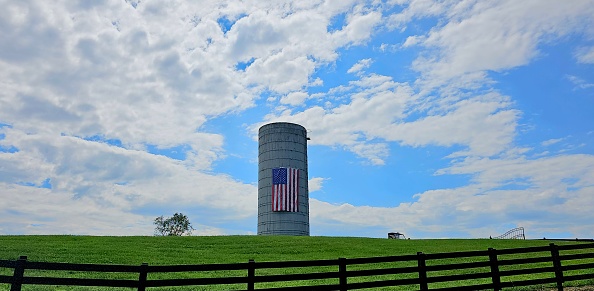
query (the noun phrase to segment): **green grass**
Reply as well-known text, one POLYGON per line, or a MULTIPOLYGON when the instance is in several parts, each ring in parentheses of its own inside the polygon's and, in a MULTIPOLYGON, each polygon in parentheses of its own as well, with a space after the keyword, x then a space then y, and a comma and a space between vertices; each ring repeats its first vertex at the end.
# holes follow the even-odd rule
MULTIPOLYGON (((13 260, 25 254, 29 261, 79 263, 139 265, 144 262, 153 265, 169 265, 247 262, 251 258, 258 262, 273 261, 335 259, 341 257, 352 258, 416 254, 417 252, 436 253, 482 250, 489 248, 502 249, 549 245, 549 241, 521 240, 488 240, 484 239, 442 240, 396 240, 364 238, 322 237, 253 236, 183 237, 101 237, 79 236, 0 236, 0 260, 13 260)), ((27 271, 26 276, 59 276, 68 277, 137 279, 138 274, 103 274, 80 272, 63 272, 59 274, 55 272, 27 271)), ((246 271, 228 271, 220 273, 215 272, 204 274, 191 273, 149 274, 149 279, 162 278, 186 278, 223 275, 244 276, 246 271)), ((22 290, 132 290, 124 288, 107 288, 36 286, 27 285, 22 290)), ((259 270, 256 275, 313 271, 313 270, 259 270)), ((209 286, 203 290, 225 290, 229 288, 240 289, 244 286, 209 286)), ((149 290, 202 290, 199 287, 155 288, 149 290)), ((256 287, 287 286, 293 283, 278 282, 259 285, 256 287)), ((386 275, 368 278, 354 278, 348 281, 387 279, 386 275)), ((315 268, 315 271, 335 271, 335 267, 315 268)), ((0 268, 0 275, 10 275, 12 270, 0 268)), ((9 285, 0 283, 0 290, 9 290, 9 285)), ((349 269, 369 268, 369 266, 349 266, 349 269)), ((397 265, 379 264, 375 267, 392 267, 397 265)), ((410 290, 412 286, 406 288, 393 288, 388 290, 410 290)), ((455 282, 435 286, 456 286, 455 282)), ((473 261, 470 259, 460 259, 456 262, 473 261)), ((592 282, 580 282, 583 286, 592 282)), ((559 245, 571 243, 554 242, 559 245)), ((318 283, 335 281, 319 281, 318 283)))

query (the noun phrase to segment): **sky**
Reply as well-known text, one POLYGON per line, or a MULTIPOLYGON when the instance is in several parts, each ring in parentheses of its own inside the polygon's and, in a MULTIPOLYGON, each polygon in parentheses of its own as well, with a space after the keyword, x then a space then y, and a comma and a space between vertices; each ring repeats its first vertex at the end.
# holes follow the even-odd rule
POLYGON ((185 213, 195 227, 194 235, 240 235, 257 233, 257 130, 263 124, 279 121, 298 123, 308 130, 310 218, 312 236, 386 237, 387 232, 400 232, 411 238, 483 238, 499 235, 514 227, 524 227, 528 238, 594 238, 594 0, 506 0, 272 1, 142 1, 138 0, 88 1, 0 1, 0 130, 0 235, 43 234, 102 235, 153 235, 155 217, 185 213))

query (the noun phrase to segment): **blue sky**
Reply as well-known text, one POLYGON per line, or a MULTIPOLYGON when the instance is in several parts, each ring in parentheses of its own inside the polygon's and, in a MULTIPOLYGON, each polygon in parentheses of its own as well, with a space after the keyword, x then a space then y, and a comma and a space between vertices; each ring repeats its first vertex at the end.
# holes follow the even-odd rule
POLYGON ((499 235, 514 227, 524 227, 529 238, 551 237, 592 238, 594 226, 594 33, 594 2, 589 0, 561 1, 441 1, 419 0, 366 1, 244 1, 237 3, 214 1, 111 1, 24 1, 1 3, 0 21, 0 234, 152 235, 154 217, 181 212, 188 215, 199 235, 255 234, 256 230, 257 180, 257 128, 271 121, 295 122, 306 127, 308 136, 311 235, 384 237, 389 231, 399 231, 412 238, 481 238, 499 235))

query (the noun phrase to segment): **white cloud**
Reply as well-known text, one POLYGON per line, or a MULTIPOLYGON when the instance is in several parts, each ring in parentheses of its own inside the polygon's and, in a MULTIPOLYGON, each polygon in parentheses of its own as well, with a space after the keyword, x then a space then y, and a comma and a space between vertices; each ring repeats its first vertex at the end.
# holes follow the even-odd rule
POLYGON ((71 193, 60 191, 37 188, 4 183, 0 183, 3 190, 2 201, 0 212, 4 220, 0 228, 0 233, 5 234, 82 234, 105 235, 152 235, 152 219, 144 216, 131 213, 126 209, 103 205, 101 201, 85 196, 73 198, 71 193))
POLYGON ((363 43, 370 39, 373 28, 381 22, 381 13, 373 11, 368 13, 363 12, 361 13, 356 12, 348 15, 347 20, 347 25, 333 34, 334 39, 341 45, 351 44, 355 45, 363 43))
MULTIPOLYGON (((451 237, 457 235, 463 237, 484 237, 501 234, 500 225, 525 226, 528 237, 537 238, 547 233, 564 233, 569 232, 578 237, 588 237, 593 224, 594 215, 587 206, 594 202, 592 194, 594 190, 594 158, 590 155, 566 155, 535 160, 528 160, 522 157, 510 160, 471 159, 445 170, 450 174, 475 174, 475 183, 464 187, 449 189, 431 190, 415 195, 417 200, 411 203, 402 203, 393 207, 374 207, 361 205, 341 204, 332 204, 314 199, 311 200, 311 218, 322 227, 329 225, 365 226, 367 228, 377 227, 382 230, 398 230, 410 237, 451 237), (543 225, 545 218, 548 223, 543 225)), ((376 236, 382 236, 386 233, 377 233, 376 236)))
POLYGON ((387 154, 386 146, 381 143, 372 142, 374 134, 393 120, 403 118, 408 103, 412 102, 415 98, 410 91, 409 87, 403 84, 396 83, 384 76, 372 75, 352 83, 359 88, 358 92, 353 93, 350 103, 327 109, 315 106, 291 115, 289 111, 277 116, 273 115, 267 116, 267 121, 274 121, 283 120, 301 124, 310 130, 311 144, 332 145, 340 145, 376 164, 382 164, 387 154))
POLYGON ((556 188, 560 186, 563 187, 568 183, 564 179, 577 179, 579 183, 574 181, 570 183, 572 187, 586 187, 594 184, 594 157, 590 155, 576 155, 568 155, 552 157, 544 157, 534 160, 530 160, 523 157, 508 159, 467 158, 462 162, 455 164, 449 169, 440 171, 440 173, 455 174, 468 174, 481 173, 474 176, 473 180, 482 183, 489 183, 492 181, 498 181, 501 183, 523 179, 528 179, 530 183, 540 188, 550 190, 566 190, 556 188))
MULTIPOLYGON (((129 213, 153 206, 166 209, 192 205, 236 219, 254 216, 255 188, 222 175, 206 174, 214 162, 223 156, 224 137, 219 133, 206 132, 204 124, 213 117, 239 112, 251 107, 263 91, 287 96, 280 101, 297 106, 307 98, 304 88, 323 84, 323 80, 310 78, 316 67, 337 60, 337 48, 366 42, 382 15, 371 8, 362 6, 353 7, 352 1, 321 3, 313 1, 263 3, 258 1, 221 5, 216 1, 206 1, 198 5, 182 1, 158 2, 138 2, 112 1, 84 3, 32 1, 26 4, 19 2, 7 3, 0 15, 0 67, 0 115, 3 123, 12 126, 3 130, 7 136, 0 143, 18 148, 16 153, 0 152, 2 188, 10 188, 10 196, 30 191, 40 202, 55 192, 63 203, 84 197, 93 211, 110 213, 113 218, 97 219, 96 228, 91 231, 79 228, 64 228, 64 233, 108 233, 108 226, 119 220, 146 224, 146 217, 129 213), (159 149, 182 147, 185 160, 178 161, 147 153, 149 145, 159 149), (328 32, 328 24, 338 14, 346 14, 347 24, 337 31, 328 32), (16 183, 41 185, 47 178, 51 179, 52 191, 23 186, 10 186, 16 183), (230 23, 228 28, 218 24, 224 19, 230 23), (106 141, 122 146, 109 146, 106 141)), ((46 219, 58 221, 52 226, 41 227, 34 233, 52 233, 64 220, 57 205, 49 205, 46 219)), ((218 233, 217 226, 204 226, 212 232, 218 233)), ((124 229, 113 233, 129 233, 124 229)))
POLYGON ((246 71, 249 75, 246 80, 251 83, 258 82, 279 93, 288 93, 288 92, 301 89, 308 84, 308 77, 314 71, 315 67, 314 61, 304 56, 292 56, 290 50, 282 51, 264 60, 256 60, 246 71))
POLYGON ((590 48, 583 47, 585 48, 580 48, 576 53, 576 57, 579 63, 588 64, 594 64, 594 47, 588 47, 590 48))
POLYGON ((328 178, 314 177, 308 180, 308 189, 310 193, 317 191, 319 191, 322 189, 323 183, 326 180, 328 180, 328 178))
MULTIPOLYGON (((380 15, 372 11, 352 10, 349 3, 317 5, 311 4, 292 4, 293 13, 287 14, 283 4, 232 5, 222 8, 214 1, 195 6, 182 1, 167 3, 140 3, 133 5, 123 2, 107 2, 90 9, 69 5, 52 5, 50 10, 42 0, 27 6, 13 2, 5 11, 6 20, 0 24, 7 33, 1 36, 3 45, 0 55, 3 81, 0 86, 5 95, 0 110, 5 122, 31 132, 49 132, 80 136, 100 135, 108 139, 119 139, 128 148, 142 148, 146 143, 165 148, 187 144, 196 152, 219 150, 221 137, 200 133, 202 125, 210 117, 241 110, 253 106, 253 101, 264 88, 285 94, 306 87, 316 66, 336 60, 336 47, 363 41, 368 38, 380 15), (336 13, 348 14, 348 25, 336 32, 344 35, 339 43, 327 30, 328 23, 336 13), (224 33, 216 21, 220 18, 236 19, 231 29, 224 33), (235 70, 236 62, 254 60, 243 72, 235 70)), ((320 85, 322 80, 315 80, 312 85, 320 85)), ((210 166, 200 162, 202 169, 210 166)))
POLYGON ((407 38, 402 46, 404 48, 411 47, 416 45, 420 43, 424 40, 424 37, 420 36, 409 36, 407 38))
POLYGON ((197 224, 192 223, 192 225, 195 229, 196 230, 192 231, 192 235, 207 236, 214 236, 227 235, 228 233, 223 229, 197 224))
POLYGON ((399 0, 390 2, 391 5, 406 6, 401 13, 390 15, 387 20, 388 27, 395 28, 405 28, 408 22, 409 22, 415 18, 421 18, 438 15, 442 14, 451 9, 451 8, 456 1, 442 1, 420 0, 399 0))
POLYGON ((382 43, 379 47, 375 48, 381 52, 395 52, 401 47, 400 45, 396 45, 392 44, 382 43))
POLYGON ((564 138, 560 138, 556 139, 551 139, 541 142, 541 145, 545 146, 549 146, 555 144, 556 144, 564 140, 564 138))
POLYGON ((354 73, 358 73, 367 68, 369 68, 372 63, 372 60, 368 58, 366 59, 364 59, 360 60, 350 68, 347 72, 352 74, 354 73))
POLYGON ((253 59, 253 63, 246 69, 245 81, 249 84, 257 84, 268 88, 280 93, 287 93, 308 86, 309 77, 317 66, 336 60, 337 56, 335 49, 342 46, 361 43, 368 40, 374 27, 381 18, 381 14, 374 11, 363 13, 356 9, 347 13, 348 17, 347 25, 331 34, 326 30, 332 16, 329 12, 340 13, 350 9, 342 3, 336 7, 324 5, 308 10, 298 10, 287 15, 280 9, 272 9, 254 10, 252 14, 237 21, 226 35, 229 45, 222 49, 235 61, 245 61, 253 59))
POLYGON ((587 89, 593 87, 594 87, 594 83, 589 83, 585 80, 579 77, 571 75, 566 75, 566 78, 576 87, 573 89, 587 89))
POLYGON ((281 104, 288 104, 294 106, 296 106, 301 104, 310 96, 305 92, 291 92, 285 96, 280 99, 281 104))
MULTIPOLYGON (((6 94, 0 112, 11 125, 32 133, 41 132, 61 133, 78 136, 100 135, 107 139, 118 139, 129 148, 142 148, 146 143, 166 148, 184 144, 191 146, 192 153, 202 157, 204 152, 215 158, 222 141, 221 137, 197 132, 208 117, 251 106, 254 91, 246 90, 241 83, 234 83, 232 71, 219 65, 216 59, 202 58, 199 62, 187 60, 187 52, 180 52, 170 44, 174 41, 182 41, 185 35, 174 29, 169 32, 162 31, 158 23, 149 23, 138 15, 148 12, 142 8, 134 9, 123 2, 90 10, 77 10, 67 5, 47 9, 42 1, 30 6, 20 26, 6 28, 16 34, 5 35, 6 48, 17 49, 12 38, 18 36, 27 49, 43 51, 43 58, 37 58, 35 54, 19 59, 11 55, 0 56, 4 68, 3 75, 7 81, 0 85, 6 94), (32 27, 44 27, 43 35, 52 35, 51 42, 25 30, 32 27)), ((207 168, 210 163, 198 162, 197 166, 207 168)), ((161 18, 167 16, 149 14, 143 16, 161 18)))
POLYGON ((444 146, 461 145, 469 147, 466 155, 492 156, 499 153, 511 145, 514 137, 519 112, 509 108, 508 100, 504 97, 497 94, 493 94, 479 98, 462 101, 454 105, 454 109, 443 115, 433 115, 414 121, 395 124, 382 128, 382 132, 378 132, 378 136, 384 136, 390 140, 400 140, 404 144, 413 146, 436 145, 444 146))
POLYGON ((368 75, 350 83, 354 87, 340 93, 350 97, 350 102, 330 108, 311 107, 301 112, 267 116, 267 120, 274 121, 284 120, 301 124, 311 131, 311 144, 340 145, 360 156, 377 165, 382 165, 389 152, 387 142, 395 142, 415 147, 431 145, 447 146, 460 145, 468 148, 458 155, 469 155, 490 156, 495 155, 511 147, 520 113, 511 107, 510 99, 495 92, 445 105, 441 109, 439 103, 430 105, 435 113, 415 118, 406 118, 418 111, 421 104, 425 104, 431 100, 415 94, 407 85, 394 82, 388 76, 368 75))
POLYGON ((513 1, 481 2, 465 1, 454 5, 455 2, 412 1, 409 6, 400 14, 393 16, 393 20, 401 25, 414 17, 421 17, 443 15, 449 20, 442 26, 436 27, 429 32, 426 37, 420 36, 409 37, 408 44, 419 43, 434 51, 414 63, 416 69, 423 73, 425 78, 440 86, 452 78, 480 71, 492 70, 498 71, 524 65, 539 55, 538 45, 576 31, 584 31, 587 22, 594 25, 590 16, 594 13, 594 8, 589 1, 577 1, 570 3, 561 3, 557 1, 513 1))
MULTIPOLYGON (((2 173, 0 182, 7 191, 2 197, 0 212, 7 213, 17 208, 20 215, 13 215, 15 220, 32 221, 24 218, 31 214, 39 219, 33 224, 46 224, 34 233, 109 234, 149 234, 145 231, 152 227, 146 223, 151 219, 139 213, 144 207, 172 213, 178 209, 208 208, 218 212, 222 220, 243 220, 255 214, 256 190, 255 186, 243 184, 223 175, 208 175, 184 166, 182 162, 140 151, 126 149, 66 136, 42 135, 27 135, 13 129, 8 131, 3 142, 11 144, 20 150, 15 153, 0 153, 0 164, 11 166, 1 168, 2 173), (25 183, 40 185, 46 178, 50 178, 51 190, 14 185, 25 183), (71 216, 78 217, 87 216, 63 225, 71 216), (110 214, 102 217, 101 212, 110 214), (80 223, 89 220, 88 224, 80 223)), ((192 212, 191 216, 201 221, 207 213, 192 212)))

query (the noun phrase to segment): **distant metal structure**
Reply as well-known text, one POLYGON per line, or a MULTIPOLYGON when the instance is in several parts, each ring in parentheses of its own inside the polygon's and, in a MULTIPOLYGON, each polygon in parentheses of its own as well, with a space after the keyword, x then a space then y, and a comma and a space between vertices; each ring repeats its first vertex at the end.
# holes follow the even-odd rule
POLYGON ((308 173, 307 150, 307 131, 303 126, 293 123, 277 122, 264 125, 259 129, 258 182, 258 218, 257 231, 258 235, 293 235, 306 236, 310 235, 309 218, 308 173))
POLYGON ((388 239, 406 239, 405 235, 403 233, 395 232, 391 232, 389 233, 388 234, 388 239))
POLYGON ((512 229, 501 235, 496 237, 491 237, 489 238, 496 239, 520 239, 525 240, 524 228, 523 227, 520 227, 512 229))

